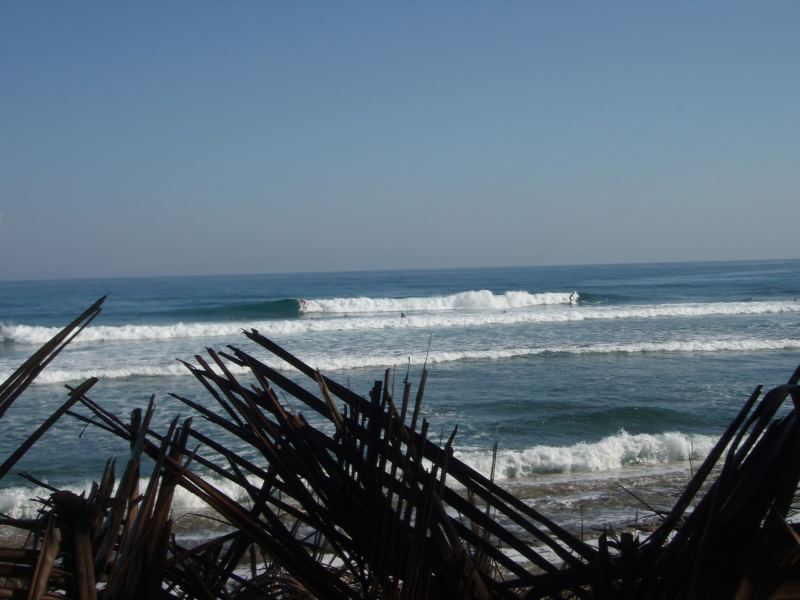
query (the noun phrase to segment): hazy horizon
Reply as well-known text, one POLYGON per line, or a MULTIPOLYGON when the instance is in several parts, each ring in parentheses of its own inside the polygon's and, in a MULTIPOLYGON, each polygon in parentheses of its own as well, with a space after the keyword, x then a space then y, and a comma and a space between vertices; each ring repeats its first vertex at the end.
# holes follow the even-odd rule
POLYGON ((371 268, 343 270, 273 271, 253 272, 205 273, 193 273, 150 275, 114 275, 79 277, 0 279, 0 283, 95 280, 114 279, 136 279, 226 277, 246 277, 294 275, 311 275, 315 274, 328 275, 334 274, 410 272, 476 270, 531 269, 552 269, 576 267, 623 267, 668 265, 725 264, 784 262, 800 261, 800 258, 789 257, 785 258, 737 259, 709 260, 661 261, 605 263, 536 264, 524 265, 447 266, 403 267, 380 269, 371 268))

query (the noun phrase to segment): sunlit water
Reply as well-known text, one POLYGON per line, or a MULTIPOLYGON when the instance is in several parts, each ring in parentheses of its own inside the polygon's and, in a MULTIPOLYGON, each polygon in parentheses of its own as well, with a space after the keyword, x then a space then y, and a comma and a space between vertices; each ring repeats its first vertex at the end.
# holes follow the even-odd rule
MULTIPOLYGON (((66 398, 65 384, 75 385, 91 375, 102 379, 89 396, 123 417, 156 394, 158 427, 163 429, 172 417, 190 412, 167 394, 174 392, 209 404, 207 393, 175 358, 190 359, 208 347, 240 346, 280 369, 285 367, 241 336, 241 329, 253 327, 363 395, 392 366, 398 391, 407 368, 415 384, 425 361, 430 370, 422 415, 429 420, 434 441, 457 425, 456 456, 488 475, 493 442, 499 445, 496 477, 546 514, 575 530, 594 524, 634 520, 647 511, 625 488, 665 509, 757 383, 773 386, 785 381, 800 361, 800 261, 488 269, 28 282, 0 282, 0 379, 4 379, 36 348, 101 295, 109 294, 102 315, 43 374, 3 418, 0 456, 5 457, 66 398)), ((15 473, 25 471, 56 486, 78 490, 99 477, 107 457, 125 457, 125 444, 100 431, 65 417, 0 484, 0 511, 17 516, 33 513, 37 491, 15 473)), ((198 511, 198 502, 181 491, 175 504, 179 510, 198 511)), ((189 532, 201 526, 187 517, 189 532)))

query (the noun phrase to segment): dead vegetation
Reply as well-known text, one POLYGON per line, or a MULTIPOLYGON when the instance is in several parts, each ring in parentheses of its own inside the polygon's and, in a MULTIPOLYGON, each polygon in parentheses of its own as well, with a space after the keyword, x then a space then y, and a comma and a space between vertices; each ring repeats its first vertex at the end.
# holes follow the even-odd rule
MULTIPOLYGON (((443 446, 428 439, 429 422, 419 417, 427 375, 424 369, 416 392, 406 376, 399 398, 393 397, 388 370, 365 398, 330 379, 253 330, 243 335, 306 378, 307 388, 237 347, 208 352, 186 366, 215 402, 215 410, 176 394, 174 398, 225 435, 216 437, 192 428, 192 417, 175 421, 162 433, 151 428, 154 402, 123 419, 88 397, 96 378, 70 389, 67 400, 0 465, 2 479, 41 435, 67 414, 130 442, 130 457, 122 469, 111 460, 95 484, 82 495, 51 488, 35 520, 0 518, 0 526, 25 532, 27 543, 0 549, 0 598, 470 598, 556 598, 799 597, 800 538, 786 518, 800 477, 799 368, 787 383, 763 395, 758 387, 655 530, 644 538, 633 532, 606 532, 591 546, 453 456, 454 430, 443 446), (180 546, 173 533, 172 502, 177 485, 200 497, 231 530, 193 547, 180 546), (235 438, 253 450, 257 460, 248 460, 218 440, 235 438), (222 478, 232 482, 246 500, 232 499, 211 482, 222 478), (328 428, 313 427, 303 415, 313 411, 330 423, 328 428), (231 363, 250 370, 246 382, 231 372, 231 363), (790 411, 777 412, 788 399, 790 411), (285 394, 300 411, 290 410, 285 394)), ((102 299, 41 348, 0 386, 0 417, 69 341, 101 312, 102 299)))

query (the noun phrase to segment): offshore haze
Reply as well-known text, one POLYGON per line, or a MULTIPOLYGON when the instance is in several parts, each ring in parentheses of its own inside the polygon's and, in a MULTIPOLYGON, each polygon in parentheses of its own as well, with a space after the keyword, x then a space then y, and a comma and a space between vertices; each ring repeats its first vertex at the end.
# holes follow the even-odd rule
POLYGON ((298 272, 797 258, 800 174, 800 2, 763 3, 482 3, 478 2, 402 3, 136 3, 132 4, 8 2, 0 3, 0 280, 283 272, 298 272))

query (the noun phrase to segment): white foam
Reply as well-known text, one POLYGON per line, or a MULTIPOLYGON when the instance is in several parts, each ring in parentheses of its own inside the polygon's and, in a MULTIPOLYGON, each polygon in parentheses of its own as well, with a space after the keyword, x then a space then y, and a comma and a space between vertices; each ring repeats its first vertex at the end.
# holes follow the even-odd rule
MULTIPOLYGON (((187 368, 178 363, 173 363, 162 367, 145 365, 135 365, 127 367, 109 368, 101 368, 61 369, 49 368, 40 373, 35 381, 39 384, 54 384, 75 381, 82 381, 91 377, 97 377, 101 379, 121 379, 131 377, 163 377, 190 374, 187 368)), ((8 375, 0 372, 0 380, 8 375)))
POLYGON ((734 316, 788 313, 800 313, 800 301, 794 300, 785 301, 768 301, 758 302, 748 301, 701 303, 683 303, 644 305, 634 305, 618 307, 589 307, 584 313, 586 318, 595 319, 622 319, 668 317, 734 316))
POLYGON ((445 363, 468 360, 497 360, 545 354, 627 354, 683 352, 754 351, 789 350, 800 349, 800 340, 785 339, 779 340, 739 339, 701 339, 697 340, 619 344, 591 344, 583 346, 573 345, 511 348, 503 349, 444 351, 403 355, 329 356, 320 357, 306 356, 306 362, 323 370, 334 370, 354 368, 388 366, 410 363, 414 365, 421 365, 427 360, 428 364, 445 363))
POLYGON ((369 313, 392 312, 472 310, 483 309, 507 309, 558 304, 569 304, 579 298, 576 292, 553 292, 532 294, 525 291, 508 291, 502 294, 495 294, 488 290, 462 292, 443 296, 400 298, 380 298, 356 297, 306 300, 303 305, 303 312, 344 313, 369 313))
MULTIPOLYGON (((538 474, 571 473, 600 473, 633 466, 666 464, 691 460, 702 460, 717 441, 717 437, 671 432, 656 434, 629 434, 623 430, 614 435, 606 437, 596 442, 582 442, 569 446, 551 446, 539 445, 523 450, 498 451, 496 477, 502 479, 521 477, 538 474)), ((492 460, 491 451, 472 451, 455 452, 457 457, 485 475, 489 476, 492 460)))
MULTIPOLYGON (((582 355, 715 352, 743 352, 800 350, 800 339, 765 340, 761 339, 706 339, 610 344, 564 345, 519 347, 500 349, 451 350, 401 354, 369 354, 349 355, 339 352, 324 354, 311 352, 302 354, 303 360, 308 364, 323 371, 333 371, 363 368, 390 367, 396 365, 440 364, 471 360, 480 361, 499 360, 540 355, 582 355)), ((190 375, 189 371, 182 365, 177 362, 165 365, 135 364, 123 366, 87 368, 83 366, 74 369, 64 368, 48 368, 37 377, 36 384, 53 384, 74 381, 81 381, 93 376, 103 379, 117 379, 131 377, 160 377, 190 375)), ((291 368, 274 357, 256 356, 273 369, 284 371, 291 368)), ((229 363, 230 370, 237 374, 246 374, 250 370, 229 363)), ((0 381, 5 380, 12 372, 0 371, 0 381)))
MULTIPOLYGON (((510 479, 538 474, 601 473, 631 467, 675 463, 690 460, 703 460, 718 439, 713 436, 690 434, 675 431, 656 434, 629 434, 624 430, 595 442, 580 442, 570 446, 551 446, 539 445, 523 450, 498 451, 496 474, 497 479, 510 479)), ((14 486, 0 489, 0 512, 15 518, 33 518, 41 505, 34 498, 47 498, 51 493, 42 487, 14 486)), ((490 450, 456 450, 455 456, 485 475, 489 475, 492 457, 490 450)), ((204 509, 207 505, 200 499, 179 486, 175 491, 173 510, 178 513, 204 509)), ((207 480, 225 494, 238 501, 246 500, 246 492, 239 486, 226 479, 206 476, 207 480)), ((58 487, 78 494, 91 488, 91 481, 85 481, 58 487)), ((145 490, 147 480, 141 479, 139 488, 145 490)))
MULTIPOLYGON (((0 512, 17 519, 34 518, 42 505, 35 498, 48 498, 52 492, 44 488, 36 486, 14 486, 0 489, 0 512)), ((175 512, 180 513, 207 508, 206 504, 198 497, 179 486, 175 490, 172 507, 175 512)), ((241 487, 226 479, 206 476, 206 480, 222 492, 238 501, 246 500, 247 494, 241 487)), ((87 496, 92 484, 90 480, 68 485, 55 485, 59 489, 80 494, 85 492, 87 496)), ((140 490, 145 490, 149 482, 145 479, 140 479, 140 490)), ((44 483, 49 483, 45 478, 44 483)))
MULTIPOLYGON (((193 323, 189 324, 179 323, 167 325, 132 325, 110 326, 90 326, 83 330, 73 342, 123 341, 146 340, 165 340, 186 338, 215 337, 229 335, 238 335, 243 327, 244 323, 225 322, 227 323, 193 323)), ((29 344, 43 344, 61 330, 57 327, 43 327, 37 326, 0 324, 0 340, 29 344)))
MULTIPOLYGON (((388 315, 383 312, 369 314, 353 312, 356 316, 257 321, 186 323, 163 325, 90 326, 83 331, 74 343, 113 341, 168 340, 189 338, 238 337, 243 329, 255 328, 267 336, 289 336, 317 332, 404 329, 425 329, 513 325, 524 323, 551 323, 599 320, 647 319, 656 318, 687 318, 709 316, 731 316, 788 313, 800 313, 800 301, 777 302, 739 302, 725 303, 638 305, 609 307, 593 306, 551 306, 541 311, 542 306, 499 310, 493 309, 467 311, 412 313, 410 309, 389 311, 397 314, 388 315), (407 311, 406 318, 401 318, 399 313, 407 311)), ((0 341, 41 345, 54 336, 60 328, 6 324, 0 324, 0 341)))

